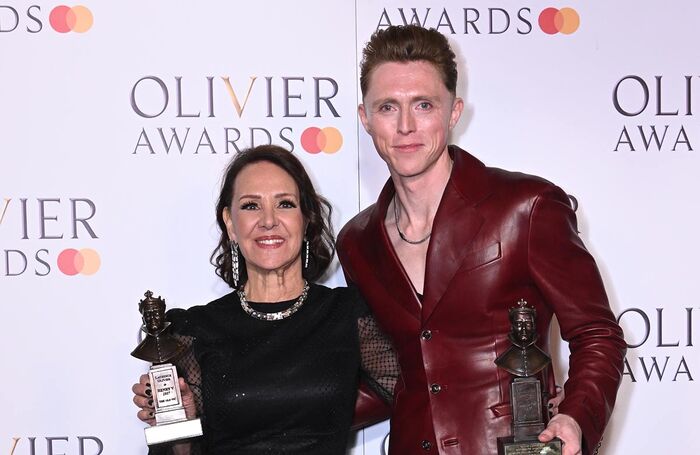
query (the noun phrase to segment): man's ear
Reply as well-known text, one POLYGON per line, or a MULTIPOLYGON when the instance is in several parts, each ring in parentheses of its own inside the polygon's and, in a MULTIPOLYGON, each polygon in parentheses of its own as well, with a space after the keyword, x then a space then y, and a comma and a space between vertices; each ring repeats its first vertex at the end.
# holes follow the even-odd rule
POLYGON ((359 104, 358 107, 358 115, 363 126, 367 133, 371 135, 371 132, 369 126, 367 115, 364 104, 359 104))
POLYGON ((449 129, 452 130, 459 120, 463 111, 464 107, 464 103, 461 97, 456 97, 453 103, 449 124, 449 129))

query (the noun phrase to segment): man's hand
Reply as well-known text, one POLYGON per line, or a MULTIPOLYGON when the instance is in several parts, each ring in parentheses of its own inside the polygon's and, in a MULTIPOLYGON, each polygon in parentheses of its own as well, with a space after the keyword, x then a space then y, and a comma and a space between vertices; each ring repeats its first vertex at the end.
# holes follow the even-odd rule
POLYGON ((556 414, 550 421, 547 427, 539 436, 540 442, 547 442, 557 437, 563 441, 563 450, 562 455, 582 455, 582 430, 576 421, 571 417, 565 414, 556 414))

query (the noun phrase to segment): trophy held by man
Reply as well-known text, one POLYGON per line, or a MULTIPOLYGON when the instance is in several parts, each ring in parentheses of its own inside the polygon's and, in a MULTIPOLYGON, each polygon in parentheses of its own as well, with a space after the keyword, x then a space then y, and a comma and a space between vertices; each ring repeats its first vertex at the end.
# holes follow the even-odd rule
POLYGON ((543 393, 542 381, 536 376, 552 363, 550 357, 536 345, 537 335, 535 323, 536 313, 534 308, 527 306, 527 302, 521 298, 516 307, 510 309, 509 314, 511 329, 509 336, 512 345, 495 360, 496 365, 514 376, 510 388, 513 423, 513 436, 498 438, 498 455, 562 455, 562 441, 557 438, 545 443, 539 441, 538 436, 545 428, 548 416, 544 413, 546 397, 543 393))

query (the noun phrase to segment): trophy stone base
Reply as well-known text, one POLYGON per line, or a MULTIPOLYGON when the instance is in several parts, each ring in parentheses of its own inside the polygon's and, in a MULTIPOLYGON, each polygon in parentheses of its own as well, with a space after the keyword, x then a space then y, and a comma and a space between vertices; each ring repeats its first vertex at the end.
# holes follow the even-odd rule
POLYGON ((200 436, 202 435, 202 428, 200 419, 192 419, 168 424, 158 425, 146 428, 144 430, 146 441, 149 446, 189 438, 200 436))
POLYGON ((556 438, 546 443, 541 442, 537 440, 531 441, 523 441, 515 442, 513 436, 498 438, 497 442, 498 446, 498 455, 562 455, 562 442, 560 439, 556 438))

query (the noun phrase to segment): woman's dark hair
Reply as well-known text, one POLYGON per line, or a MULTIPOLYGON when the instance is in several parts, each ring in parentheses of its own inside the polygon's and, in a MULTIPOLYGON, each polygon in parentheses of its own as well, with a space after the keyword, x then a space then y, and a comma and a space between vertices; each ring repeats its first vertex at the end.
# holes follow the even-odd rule
MULTIPOLYGON (((301 211, 307 224, 306 239, 309 243, 308 267, 303 268, 303 277, 312 282, 320 278, 331 263, 335 250, 331 219, 332 208, 328 201, 317 193, 304 167, 296 156, 284 148, 274 145, 263 145, 241 151, 232 160, 225 171, 216 207, 216 217, 218 226, 221 232, 220 241, 211 256, 211 263, 216 267, 216 274, 232 287, 237 288, 233 281, 231 244, 223 217, 224 209, 231 206, 235 181, 240 172, 248 165, 259 162, 269 162, 279 167, 288 173, 295 182, 299 190, 301 211)), ((244 261, 239 261, 239 287, 247 281, 247 273, 244 261)))

